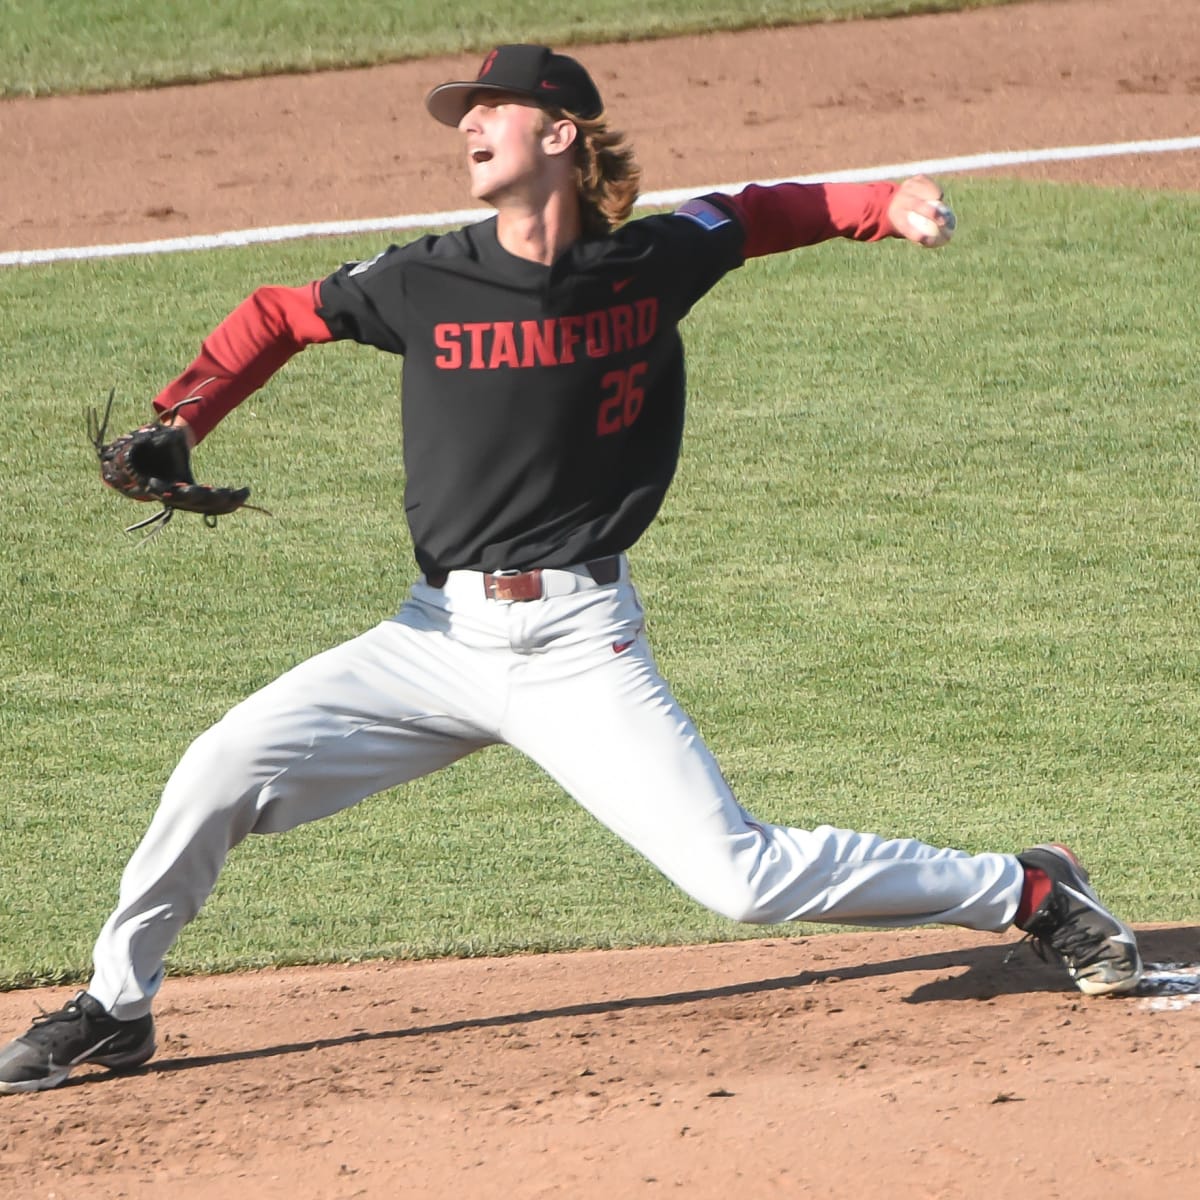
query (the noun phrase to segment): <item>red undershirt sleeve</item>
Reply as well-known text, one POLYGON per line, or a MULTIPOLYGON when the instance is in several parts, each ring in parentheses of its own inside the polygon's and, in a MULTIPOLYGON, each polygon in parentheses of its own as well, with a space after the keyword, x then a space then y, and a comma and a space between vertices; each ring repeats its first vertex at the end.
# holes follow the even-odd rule
POLYGON ((320 303, 319 280, 300 287, 262 286, 236 308, 204 341, 199 354, 190 366, 153 400, 154 409, 165 413, 189 397, 198 396, 199 400, 182 411, 198 442, 240 402, 264 385, 287 361, 307 345, 332 341, 334 336, 317 312, 320 303))
POLYGON ((862 241, 874 241, 898 235, 887 215, 887 209, 897 186, 889 181, 864 184, 819 183, 815 184, 786 183, 766 186, 751 185, 730 199, 745 231, 744 258, 750 258, 785 251, 839 237, 862 241))

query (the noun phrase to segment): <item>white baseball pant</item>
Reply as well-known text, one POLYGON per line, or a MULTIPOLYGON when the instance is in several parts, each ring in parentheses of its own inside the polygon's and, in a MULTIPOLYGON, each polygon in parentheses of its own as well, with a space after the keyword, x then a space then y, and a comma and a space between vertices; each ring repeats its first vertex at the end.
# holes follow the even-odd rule
POLYGON ((209 896, 229 851, 248 834, 280 832, 344 809, 375 793, 423 776, 489 744, 508 743, 541 765, 570 795, 698 902, 733 920, 762 924, 800 920, 886 927, 939 922, 998 932, 1011 924, 1021 893, 1024 874, 1014 855, 969 853, 824 826, 805 831, 754 820, 737 802, 713 757, 658 672, 643 631, 643 610, 623 557, 617 583, 597 585, 584 567, 544 571, 545 598, 512 604, 489 600, 477 572, 452 572, 440 590, 419 580, 398 615, 353 640, 305 661, 239 704, 190 746, 169 779, 156 814, 122 875, 118 905, 98 937, 89 992, 121 1020, 147 1013, 163 978, 163 956, 209 896))

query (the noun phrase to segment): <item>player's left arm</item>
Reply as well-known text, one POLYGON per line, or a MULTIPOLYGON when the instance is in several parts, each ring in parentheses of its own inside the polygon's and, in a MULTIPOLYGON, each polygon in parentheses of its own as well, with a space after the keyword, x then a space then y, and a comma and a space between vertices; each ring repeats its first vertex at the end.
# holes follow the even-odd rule
POLYGON ((333 341, 334 335, 318 313, 320 298, 318 281, 299 287, 261 286, 226 317, 203 342, 199 353, 189 367, 154 398, 153 407, 168 423, 186 425, 190 445, 195 445, 230 411, 269 380, 292 357, 309 344, 333 341))
POLYGON ((745 233, 744 258, 786 251, 840 237, 864 242, 899 236, 923 245, 938 245, 945 240, 944 229, 953 219, 942 200, 942 188, 931 178, 918 174, 898 184, 887 181, 858 184, 834 183, 751 185, 724 200, 735 213, 745 233), (933 223, 933 227, 920 224, 916 217, 933 223))

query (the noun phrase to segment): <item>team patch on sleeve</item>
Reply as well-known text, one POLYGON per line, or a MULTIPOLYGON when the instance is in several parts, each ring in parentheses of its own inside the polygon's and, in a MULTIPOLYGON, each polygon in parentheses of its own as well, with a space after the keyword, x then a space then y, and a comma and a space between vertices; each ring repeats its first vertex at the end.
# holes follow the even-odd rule
POLYGON ((675 210, 675 215, 686 217, 710 231, 715 230, 731 222, 731 217, 715 205, 705 199, 697 198, 688 201, 675 210))
POLYGON ((368 260, 357 261, 353 265, 347 264, 350 268, 348 273, 352 276, 356 276, 365 273, 380 261, 389 250, 386 249, 381 251, 372 258, 368 260))

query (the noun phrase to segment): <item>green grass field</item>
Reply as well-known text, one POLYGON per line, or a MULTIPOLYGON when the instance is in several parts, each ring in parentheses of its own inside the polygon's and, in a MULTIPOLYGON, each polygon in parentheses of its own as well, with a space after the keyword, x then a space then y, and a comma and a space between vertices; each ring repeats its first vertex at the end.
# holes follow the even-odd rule
MULTIPOLYGON (((765 818, 805 826, 824 821, 976 849, 1014 850, 1051 836, 1074 843, 1100 877, 1106 898, 1136 921, 1200 917, 1200 817, 1191 793, 1200 720, 1196 331, 1200 309, 1187 247, 1200 236, 1200 196, 950 180, 961 235, 947 251, 837 243, 753 263, 723 282, 687 321, 693 398, 682 468, 660 520, 632 555, 659 660, 747 806, 765 818)), ((415 572, 403 523, 395 361, 348 345, 310 349, 232 416, 197 455, 202 479, 249 483, 274 517, 242 513, 212 531, 184 517, 139 550, 121 528, 140 512, 100 487, 83 411, 117 386, 116 426, 130 427, 225 313, 260 282, 303 282, 384 245, 375 235, 205 253, 0 270, 0 301, 7 323, 0 393, 8 450, 0 491, 0 987, 86 977, 92 940, 168 773, 191 738, 256 686, 395 610, 415 572)), ((176 972, 276 963, 677 942, 762 935, 710 915, 669 886, 517 755, 499 748, 332 820, 238 848, 203 915, 186 931, 169 963, 176 972)), ((75 6, 3 2, 10 90, 109 85, 127 78, 120 5, 89 5, 84 37, 64 39, 60 77, 51 33, 75 6), (85 41, 95 48, 94 78, 70 63, 85 41)), ((163 37, 154 70, 200 74, 228 36, 195 37, 187 65, 171 65, 163 37)), ((300 63, 316 35, 283 46, 277 63, 228 59, 229 70, 300 63)), ((216 3, 186 15, 220 35, 236 6, 216 3)), ((398 6, 363 4, 363 29, 398 6)), ((763 21, 809 6, 762 5, 763 21)), ((255 11, 282 22, 287 5, 255 11)), ((153 10, 183 21, 184 5, 153 10)))
MULTIPOLYGON (((1199 717, 1195 327, 1200 313, 1184 246, 1200 235, 1200 198, 1041 185, 956 182, 961 235, 947 251, 837 243, 751 264, 722 283, 689 318, 692 407, 682 470, 661 519, 633 555, 660 660, 748 806, 764 817, 805 826, 824 821, 979 849, 1013 849, 1050 836, 1074 842, 1099 873, 1111 901, 1138 921, 1200 915, 1194 860, 1200 836, 1192 790, 1199 717)), ((80 976, 124 862, 151 814, 160 785, 189 740, 256 685, 395 609, 414 571, 401 516, 394 362, 351 345, 310 349, 223 425, 197 458, 202 478, 249 482, 276 517, 241 514, 212 531, 184 518, 140 550, 122 532, 130 506, 98 487, 82 409, 117 385, 121 426, 142 418, 145 399, 189 359, 203 334, 258 282, 310 279, 380 244, 347 238, 202 254, 6 270, 0 278, 12 352, 0 388, 11 448, 2 488, 0 823, 0 983, 6 986, 80 976)), ((513 753, 497 749, 345 815, 237 850, 207 910, 181 939, 171 966, 186 971, 271 962, 476 953, 755 936, 686 900, 513 753)))
POLYGON ((633 0, 593 0, 585 6, 548 5, 531 0, 466 0, 449 10, 430 0, 358 0, 350 9, 320 0, 262 0, 248 7, 242 0, 212 0, 200 5, 178 0, 0 0, 0 96, 93 90, 358 65, 481 50, 502 42, 539 40, 562 45, 853 18, 944 11, 1006 3, 1012 0, 734 0, 691 0, 662 7, 633 0))

